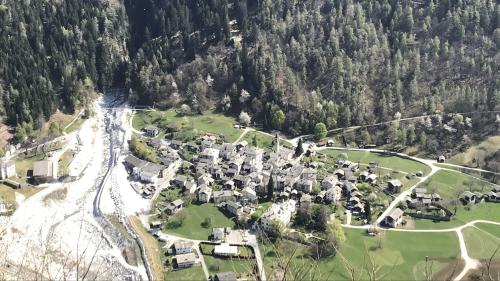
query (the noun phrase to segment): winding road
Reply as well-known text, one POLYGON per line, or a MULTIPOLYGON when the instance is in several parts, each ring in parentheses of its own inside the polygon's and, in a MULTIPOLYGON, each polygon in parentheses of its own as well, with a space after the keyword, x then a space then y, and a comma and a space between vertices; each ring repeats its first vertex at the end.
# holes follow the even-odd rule
MULTIPOLYGON (((427 180, 439 170, 453 170, 445 167, 465 169, 479 172, 490 173, 500 175, 500 173, 496 173, 491 171, 480 169, 445 163, 437 164, 435 160, 426 159, 410 156, 404 153, 388 152, 392 155, 419 162, 428 166, 432 169, 427 175, 420 177, 418 182, 413 185, 408 189, 397 196, 383 213, 376 219, 376 225, 379 225, 385 217, 419 185, 427 180)), ((500 222, 484 220, 475 220, 458 227, 446 229, 408 229, 386 228, 385 231, 410 232, 432 233, 455 232, 459 241, 461 257, 465 261, 465 266, 461 271, 453 280, 458 281, 463 279, 468 274, 470 270, 478 268, 479 262, 469 256, 462 230, 468 227, 474 226, 477 223, 482 223, 500 225, 500 222)), ((387 124, 398 121, 404 121, 415 120, 440 115, 438 114, 432 114, 394 120, 369 125, 340 128, 328 131, 329 133, 337 131, 350 130, 387 124)), ((387 150, 337 147, 322 147, 317 149, 318 151, 327 150, 337 150, 364 151, 376 153, 387 153, 387 150)), ((262 258, 259 250, 258 245, 251 245, 254 249, 261 280, 266 280, 262 258)), ((249 131, 256 131, 270 136, 274 136, 269 133, 260 131, 254 128, 247 127, 234 143, 238 143, 249 131)), ((295 146, 298 144, 298 140, 312 135, 304 135, 289 139, 283 139, 295 146)), ((373 225, 355 226, 348 224, 341 225, 346 228, 365 229, 369 229, 373 225)), ((170 237, 194 242, 197 246, 201 241, 188 239, 169 235, 170 237)), ((204 268, 205 275, 207 275, 206 266, 201 255, 202 265, 204 268)), ((311 142, 307 141, 304 144, 304 151, 311 142)), ((478 112, 481 113, 500 113, 499 111, 478 112)), ((459 113, 460 114, 468 114, 473 112, 459 113)), ((453 115, 458 113, 449 113, 453 115)), ((133 123, 130 123, 131 128, 133 123)))

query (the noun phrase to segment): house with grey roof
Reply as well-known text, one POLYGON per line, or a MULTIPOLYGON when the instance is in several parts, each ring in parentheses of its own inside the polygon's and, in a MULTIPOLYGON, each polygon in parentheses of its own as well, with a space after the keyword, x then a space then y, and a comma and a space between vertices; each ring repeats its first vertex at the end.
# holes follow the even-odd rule
POLYGON ((403 188, 403 183, 398 179, 393 179, 388 182, 387 190, 388 192, 393 194, 398 193, 400 193, 402 188, 403 188))
POLYGON ((188 180, 188 178, 184 175, 177 175, 171 182, 171 184, 175 186, 180 188, 184 188, 185 187, 188 180))
POLYGON ((332 188, 338 184, 339 184, 339 182, 337 176, 333 175, 329 175, 323 179, 321 183, 321 189, 326 190, 332 188))
POLYGON ((216 273, 214 277, 214 281, 236 281, 238 280, 235 273, 233 272, 218 272, 220 273, 216 273))
POLYGON ((314 185, 315 181, 314 181, 310 179, 299 179, 295 184, 295 188, 305 193, 311 193, 314 185))
POLYGON ((237 150, 236 145, 229 143, 225 143, 221 146, 220 151, 220 157, 224 159, 225 160, 233 159, 235 157, 237 150))
POLYGON ((229 190, 221 190, 217 191, 214 191, 212 195, 213 200, 215 204, 218 204, 224 202, 231 201, 235 201, 236 197, 234 192, 229 190))
POLYGON ((209 187, 205 185, 201 185, 198 191, 198 201, 203 203, 207 203, 210 201, 212 194, 212 188, 209 187))
POLYGON ((225 232, 225 228, 220 227, 218 228, 214 228, 212 229, 212 233, 210 237, 211 240, 214 241, 225 241, 225 237, 226 233, 225 232))
POLYGON ((401 224, 403 220, 403 218, 404 212, 399 208, 394 208, 384 219, 384 225, 395 228, 401 224))
POLYGON ((342 190, 339 186, 334 186, 326 190, 325 195, 325 201, 331 203, 336 203, 341 198, 342 190))
POLYGON ((242 210, 243 207, 242 206, 239 202, 231 201, 227 201, 226 204, 226 209, 229 214, 236 216, 238 216, 242 210))
POLYGON ((159 129, 155 126, 151 125, 147 125, 143 130, 145 135, 149 137, 155 137, 159 135, 159 129))
POLYGON ((194 253, 186 253, 188 254, 183 254, 177 255, 174 257, 175 263, 174 263, 177 268, 185 268, 190 267, 194 265, 196 261, 196 257, 194 253))
POLYGON ((48 160, 41 160, 43 161, 38 161, 34 162, 33 167, 33 180, 38 184, 49 182, 53 181, 57 179, 57 165, 54 161, 48 160))
POLYGON ((471 204, 475 204, 476 202, 476 195, 473 193, 469 191, 466 191, 462 193, 461 197, 460 197, 463 203, 467 205, 471 204))
POLYGON ((210 165, 214 165, 218 163, 219 161, 219 150, 214 148, 205 148, 199 155, 199 156, 198 160, 203 163, 209 164, 210 165))
POLYGON ((177 240, 179 241, 174 242, 173 247, 175 254, 182 254, 191 253, 194 244, 192 242, 181 240, 177 240))
POLYGON ((166 207, 165 212, 169 215, 173 215, 182 210, 184 202, 180 199, 177 199, 172 202, 169 203, 166 207))

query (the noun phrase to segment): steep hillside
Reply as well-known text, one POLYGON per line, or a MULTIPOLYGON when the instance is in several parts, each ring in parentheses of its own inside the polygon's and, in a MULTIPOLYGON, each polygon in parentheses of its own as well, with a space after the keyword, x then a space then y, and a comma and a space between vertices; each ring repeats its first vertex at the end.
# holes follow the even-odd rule
POLYGON ((24 122, 33 124, 37 129, 58 108, 70 112, 85 103, 88 96, 94 87, 105 89, 121 81, 123 75, 124 61, 128 54, 125 44, 128 34, 128 25, 125 11, 121 3, 96 0, 84 1, 74 0, 56 1, 0 0, 0 7, 0 65, 0 91, 3 113, 7 122, 13 125, 24 122))
POLYGON ((249 112, 253 120, 263 124, 266 129, 282 129, 293 135, 311 132, 317 123, 322 122, 329 129, 392 119, 399 112, 404 117, 436 112, 466 112, 498 109, 500 102, 499 54, 500 44, 500 6, 495 0, 431 0, 425 1, 367 0, 174 0, 56 1, 0 0, 0 76, 2 80, 0 91, 4 119, 11 125, 26 122, 38 127, 57 108, 70 112, 84 103, 93 88, 127 87, 131 101, 137 104, 167 107, 187 104, 194 113, 210 108, 236 115, 243 111, 249 112))
POLYGON ((207 1, 149 1, 139 10, 132 0, 127 6, 129 14, 135 13, 130 25, 136 42, 144 42, 129 68, 129 85, 132 90, 132 99, 138 103, 168 106, 178 103, 187 103, 196 112, 211 106, 236 114, 243 110, 250 112, 254 120, 262 122, 266 128, 280 128, 294 134, 312 131, 316 123, 323 122, 329 128, 389 120, 399 111, 405 117, 440 111, 478 111, 499 108, 499 88, 500 6, 494 1, 483 0, 467 1, 389 1, 385 0, 359 1, 318 0, 314 1, 267 0, 207 1))

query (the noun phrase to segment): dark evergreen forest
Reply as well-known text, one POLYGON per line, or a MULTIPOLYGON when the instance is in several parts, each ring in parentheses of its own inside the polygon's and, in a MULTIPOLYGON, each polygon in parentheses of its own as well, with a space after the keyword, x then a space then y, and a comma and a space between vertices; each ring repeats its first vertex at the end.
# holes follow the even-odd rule
POLYGON ((396 114, 405 117, 437 112, 461 112, 495 110, 500 106, 500 5, 494 0, 244 0, 208 0, 24 1, 4 0, 0 6, 0 73, 3 116, 7 123, 31 122, 48 117, 57 107, 70 112, 85 103, 89 87, 102 91, 112 87, 126 87, 131 103, 167 108, 187 104, 194 114, 212 108, 237 116, 243 109, 266 128, 284 129, 291 134, 310 132, 318 122, 324 122, 328 129, 393 119, 396 114))

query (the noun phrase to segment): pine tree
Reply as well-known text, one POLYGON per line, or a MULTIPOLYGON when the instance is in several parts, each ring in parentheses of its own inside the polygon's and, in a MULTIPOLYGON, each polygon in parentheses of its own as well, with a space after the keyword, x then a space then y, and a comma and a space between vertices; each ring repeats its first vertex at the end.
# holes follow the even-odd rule
POLYGON ((303 145, 303 141, 302 138, 299 138, 297 145, 295 148, 295 157, 298 157, 304 153, 303 145))
POLYGON ((267 187, 267 196, 268 200, 272 200, 274 192, 274 184, 273 175, 272 174, 270 178, 269 179, 269 181, 267 187))

